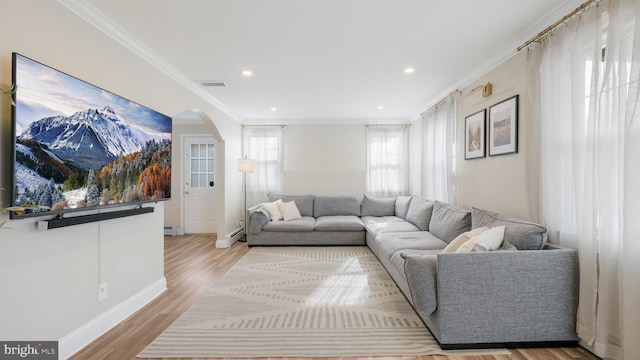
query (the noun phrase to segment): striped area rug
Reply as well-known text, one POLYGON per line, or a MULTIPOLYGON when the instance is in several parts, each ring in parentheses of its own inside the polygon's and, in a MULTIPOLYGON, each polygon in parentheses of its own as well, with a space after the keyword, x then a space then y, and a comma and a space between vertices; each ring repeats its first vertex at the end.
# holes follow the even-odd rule
POLYGON ((321 357, 447 355, 509 354, 507 350, 442 351, 376 257, 365 247, 263 247, 252 249, 226 273, 191 307, 140 354, 139 358, 218 357, 321 357))

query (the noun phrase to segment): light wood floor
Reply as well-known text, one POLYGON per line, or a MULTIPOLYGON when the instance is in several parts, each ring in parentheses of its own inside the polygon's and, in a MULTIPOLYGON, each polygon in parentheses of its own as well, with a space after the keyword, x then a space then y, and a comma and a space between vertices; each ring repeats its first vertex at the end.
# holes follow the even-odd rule
MULTIPOLYGON (((109 359, 120 360, 133 359, 192 304, 196 301, 211 284, 225 272, 249 250, 246 243, 237 243, 227 249, 215 249, 215 236, 207 235, 188 235, 182 236, 165 237, 165 274, 167 281, 168 290, 149 304, 79 352, 70 359, 76 360, 87 359, 109 359)), ((583 348, 510 349, 512 355, 490 356, 469 356, 465 357, 449 356, 426 356, 401 358, 416 360, 559 360, 582 359, 594 360, 598 358, 583 348)), ((388 358, 341 358, 339 359, 372 360, 398 359, 398 357, 388 358)))

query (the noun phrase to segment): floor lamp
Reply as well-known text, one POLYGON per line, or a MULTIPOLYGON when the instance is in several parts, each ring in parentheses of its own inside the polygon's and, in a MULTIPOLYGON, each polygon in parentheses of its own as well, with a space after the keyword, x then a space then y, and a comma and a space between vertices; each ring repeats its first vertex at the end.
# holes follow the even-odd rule
POLYGON ((249 172, 254 172, 254 159, 247 159, 245 155, 245 158, 238 160, 238 171, 242 173, 243 177, 243 188, 244 210, 244 223, 243 221, 244 234, 242 238, 238 241, 246 241, 247 221, 247 208, 246 185, 246 174, 249 172))

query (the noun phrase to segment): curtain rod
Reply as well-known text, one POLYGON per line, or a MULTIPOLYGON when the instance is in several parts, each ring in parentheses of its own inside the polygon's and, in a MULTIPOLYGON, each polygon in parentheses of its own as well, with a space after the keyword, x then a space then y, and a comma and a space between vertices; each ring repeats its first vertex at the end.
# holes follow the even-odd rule
POLYGON ((279 125, 268 125, 250 124, 242 124, 241 126, 242 128, 249 127, 285 127, 287 126, 283 124, 279 125))
POLYGON ((366 124, 366 127, 406 127, 410 127, 411 125, 412 124, 401 123, 393 124, 389 123, 391 124, 366 124))
POLYGON ((594 3, 599 3, 599 0, 588 0, 573 11, 565 16, 561 19, 555 23, 548 27, 526 42, 522 45, 517 48, 517 52, 519 52, 530 45, 535 42, 539 42, 543 38, 550 32, 551 32, 560 25, 564 23, 572 18, 577 14, 582 13, 594 3))
POLYGON ((420 116, 422 116, 430 111, 434 110, 441 106, 450 96, 455 95, 461 95, 462 93, 460 90, 456 89, 444 97, 429 108, 420 114, 420 116))

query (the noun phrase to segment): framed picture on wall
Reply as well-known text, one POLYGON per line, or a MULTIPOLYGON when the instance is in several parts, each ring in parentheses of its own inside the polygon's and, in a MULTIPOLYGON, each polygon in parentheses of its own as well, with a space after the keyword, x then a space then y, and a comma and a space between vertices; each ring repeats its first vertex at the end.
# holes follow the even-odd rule
POLYGON ((489 109, 489 124, 488 128, 489 134, 488 138, 489 148, 489 156, 493 156, 516 153, 518 152, 518 106, 519 94, 493 105, 489 109))
POLYGON ((486 109, 465 117, 465 140, 464 144, 465 148, 465 160, 469 159, 484 158, 486 150, 485 142, 486 120, 486 109))

